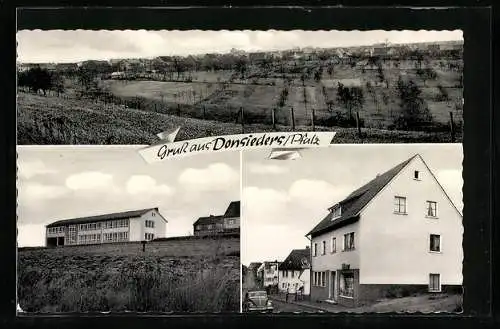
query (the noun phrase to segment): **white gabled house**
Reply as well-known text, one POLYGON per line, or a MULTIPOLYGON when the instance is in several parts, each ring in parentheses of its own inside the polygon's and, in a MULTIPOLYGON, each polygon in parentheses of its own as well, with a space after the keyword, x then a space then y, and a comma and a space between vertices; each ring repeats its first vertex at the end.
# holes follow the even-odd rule
POLYGON ((310 293, 310 258, 311 254, 308 246, 304 249, 294 249, 282 263, 278 267, 278 289, 281 291, 286 291, 288 287, 295 291, 302 286, 304 287, 303 295, 308 296, 310 293))
POLYGON ((440 292, 448 290, 460 290, 462 283, 462 262, 463 258, 462 239, 463 231, 462 216, 421 156, 417 154, 375 178, 329 209, 329 214, 307 234, 311 240, 311 300, 332 301, 348 306, 355 306, 385 297, 396 288, 407 293, 428 291, 433 292, 440 292))

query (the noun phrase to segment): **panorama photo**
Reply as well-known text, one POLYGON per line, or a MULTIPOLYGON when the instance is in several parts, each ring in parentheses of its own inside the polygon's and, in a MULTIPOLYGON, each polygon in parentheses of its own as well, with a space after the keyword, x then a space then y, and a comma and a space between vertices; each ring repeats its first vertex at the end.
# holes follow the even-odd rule
POLYGON ((337 133, 334 143, 461 142, 463 122, 463 31, 301 31, 297 30, 227 31, 67 30, 21 30, 17 32, 18 144, 150 144, 158 142, 157 134, 179 128, 178 140, 233 134, 280 131, 333 131, 337 133))

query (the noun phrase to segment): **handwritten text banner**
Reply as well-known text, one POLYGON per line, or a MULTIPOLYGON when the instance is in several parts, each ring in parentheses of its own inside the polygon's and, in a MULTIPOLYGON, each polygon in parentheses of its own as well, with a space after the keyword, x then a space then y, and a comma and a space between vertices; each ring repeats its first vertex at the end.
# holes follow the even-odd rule
POLYGON ((231 151, 244 149, 267 148, 302 148, 326 146, 330 145, 336 132, 273 132, 271 133, 261 133, 230 135, 203 138, 174 142, 167 142, 150 146, 139 151, 142 157, 149 163, 153 163, 172 158, 212 152, 231 151))

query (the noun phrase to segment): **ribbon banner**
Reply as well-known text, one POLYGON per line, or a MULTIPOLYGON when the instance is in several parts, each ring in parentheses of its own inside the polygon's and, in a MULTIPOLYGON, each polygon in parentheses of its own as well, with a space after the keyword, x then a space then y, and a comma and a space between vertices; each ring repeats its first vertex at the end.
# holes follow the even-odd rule
POLYGON ((175 137, 179 129, 171 133, 162 133, 157 135, 163 140, 160 143, 152 145, 138 151, 147 163, 151 163, 163 161, 168 159, 212 152, 231 151, 246 149, 256 149, 263 148, 278 149, 283 151, 303 148, 322 147, 330 145, 336 133, 334 132, 283 132, 255 133, 217 136, 201 138, 175 142, 175 137))

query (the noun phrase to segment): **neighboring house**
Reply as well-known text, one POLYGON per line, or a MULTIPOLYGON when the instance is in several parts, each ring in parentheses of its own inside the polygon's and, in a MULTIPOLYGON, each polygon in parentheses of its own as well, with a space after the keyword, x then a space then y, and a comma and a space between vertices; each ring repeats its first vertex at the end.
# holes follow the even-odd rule
POLYGON ((232 201, 223 215, 218 215, 216 216, 212 215, 198 218, 193 225, 194 229, 194 235, 198 236, 209 235, 214 235, 226 233, 239 233, 240 225, 240 201, 232 201))
POLYGON ((278 284, 281 291, 286 291, 287 287, 293 287, 297 289, 302 285, 304 286, 304 295, 310 295, 310 274, 311 262, 310 264, 311 254, 309 246, 304 249, 294 249, 288 256, 279 266, 278 284))
POLYGON ((112 72, 110 77, 112 78, 110 79, 122 79, 126 77, 126 76, 125 72, 119 71, 115 71, 117 72, 112 72))
POLYGON ((158 208, 145 209, 115 213, 103 215, 62 220, 46 225, 46 246, 50 247, 55 246, 91 244, 134 241, 148 241, 157 238, 165 237, 167 220, 159 213, 158 208))
POLYGON ((261 264, 257 271, 257 277, 261 280, 262 284, 264 287, 276 285, 278 284, 278 268, 280 263, 277 261, 266 261, 261 264))
POLYGON ((461 215, 421 156, 417 154, 407 160, 375 178, 329 209, 329 214, 306 235, 311 236, 312 260, 311 299, 316 300, 332 300, 347 306, 354 306, 385 297, 390 290, 395 288, 413 292, 425 291, 438 292, 460 288, 462 281, 462 262, 463 258, 462 243, 463 228, 461 215))

